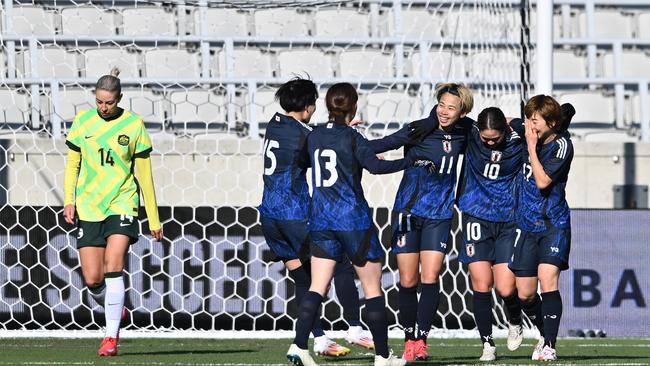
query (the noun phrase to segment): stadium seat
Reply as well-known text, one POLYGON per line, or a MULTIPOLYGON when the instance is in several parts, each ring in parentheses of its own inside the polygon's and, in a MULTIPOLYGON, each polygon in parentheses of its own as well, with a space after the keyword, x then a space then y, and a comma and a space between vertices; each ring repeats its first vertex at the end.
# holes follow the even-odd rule
MULTIPOLYGON (((36 54, 37 69, 38 77, 45 78, 53 77, 62 78, 74 78, 79 77, 79 69, 78 60, 79 54, 75 52, 70 52, 64 48, 54 47, 47 47, 45 48, 38 48, 36 54)), ((33 77, 31 70, 31 53, 28 49, 22 53, 23 57, 22 65, 17 65, 17 68, 22 71, 23 77, 33 77)), ((19 64, 18 59, 16 64, 19 64)))
MULTIPOLYGON (((271 64, 271 54, 256 48, 249 49, 234 49, 233 77, 263 77, 261 78, 273 77, 273 70, 271 64)), ((218 75, 224 77, 227 75, 226 70, 226 56, 224 50, 218 50, 216 57, 215 55, 216 61, 213 65, 217 65, 218 75)))
POLYGON ((333 75, 332 61, 330 55, 321 52, 317 50, 288 50, 286 51, 281 51, 278 56, 279 66, 279 76, 283 78, 293 77, 295 75, 304 75, 306 73, 312 78, 331 78, 333 75))
MULTIPOLYGON (((47 11, 41 7, 23 6, 14 6, 12 15, 13 27, 13 32, 17 34, 50 35, 60 32, 55 11, 47 11)), ((3 30, 6 32, 6 25, 4 24, 3 30)))
POLYGON ((631 135, 628 131, 622 130, 610 129, 605 131, 600 131, 585 133, 582 137, 582 141, 589 142, 639 142, 639 136, 631 135))
POLYGON ((488 107, 492 107, 497 106, 497 100, 494 94, 485 90, 481 89, 474 89, 473 92, 473 97, 474 101, 472 111, 467 115, 471 118, 475 120, 477 119, 480 112, 484 109, 488 107))
POLYGON ((508 11, 505 13, 491 13, 488 8, 479 7, 471 9, 472 10, 458 10, 454 9, 442 14, 442 35, 448 39, 463 40, 468 40, 474 42, 481 40, 505 40, 518 41, 520 36, 519 31, 520 20, 516 11, 508 11))
POLYGON ((31 97, 27 91, 22 89, 18 90, 14 89, 2 88, 0 91, 0 134, 8 133, 12 133, 23 130, 27 130, 31 120, 31 97))
MULTIPOLYGON (((625 50, 622 54, 621 76, 625 77, 640 78, 646 78, 650 77, 650 55, 642 50, 625 50)), ((602 57, 604 76, 607 77, 615 77, 615 72, 614 57, 613 53, 609 52, 602 57)))
POLYGON ((140 77, 140 72, 138 64, 138 53, 129 51, 127 48, 99 48, 95 49, 88 49, 84 51, 85 65, 85 73, 86 77, 94 78, 98 78, 109 73, 114 66, 120 68, 120 77, 140 77))
POLYGON ((170 9, 159 7, 139 7, 135 8, 127 8, 122 11, 123 29, 123 34, 129 36, 174 36, 178 34, 177 27, 177 18, 174 13, 170 9))
POLYGON ((554 67, 553 74, 555 78, 561 78, 566 77, 579 78, 587 76, 587 61, 585 55, 581 55, 576 52, 578 50, 554 50, 553 55, 553 65, 554 67))
POLYGON ((360 50, 348 49, 341 52, 338 57, 340 73, 338 76, 351 79, 366 78, 389 78, 394 76, 393 65, 393 57, 392 53, 382 52, 381 50, 367 49, 360 50))
POLYGON ((62 33, 67 35, 88 36, 110 36, 116 34, 116 25, 114 12, 94 6, 82 6, 78 7, 66 7, 61 11, 62 25, 62 33))
MULTIPOLYGON (((641 106, 641 100, 640 96, 637 92, 633 92, 635 93, 631 95, 626 99, 625 124, 628 125, 639 125, 641 122, 640 110, 641 106)), ((650 101, 645 102, 650 104, 650 101)))
POLYGON ((159 132, 163 130, 164 126, 165 113, 164 112, 164 98, 162 93, 151 91, 152 90, 126 88, 122 90, 123 97, 119 104, 119 106, 128 110, 142 117, 144 124, 148 131, 153 132, 159 132))
POLYGON ((171 119, 171 125, 174 133, 182 135, 191 136, 197 134, 203 134, 227 131, 227 101, 226 96, 222 94, 218 94, 211 90, 187 90, 185 91, 176 91, 169 94, 169 99, 171 103, 170 111, 171 119))
POLYGON ((638 15, 638 37, 645 40, 650 40, 650 11, 646 11, 641 13, 638 15))
POLYGON ((469 71, 469 75, 480 80, 492 80, 498 82, 518 82, 521 78, 521 56, 511 49, 494 49, 483 52, 474 52, 469 59, 471 63, 469 71))
POLYGON ((408 59, 410 63, 409 67, 410 73, 413 77, 422 77, 433 80, 440 81, 452 80, 456 78, 463 78, 467 76, 468 66, 466 56, 459 53, 453 52, 446 50, 431 50, 428 52, 424 53, 428 59, 428 68, 424 75, 422 75, 421 67, 423 56, 423 53, 419 51, 413 53, 408 59))
MULTIPOLYGON (((402 32, 401 36, 407 38, 434 40, 440 39, 442 35, 442 25, 443 21, 441 12, 437 9, 414 8, 404 9, 401 11, 402 19, 402 32)), ((391 11, 388 15, 388 25, 389 29, 394 29, 394 16, 391 11)), ((392 34, 393 36, 397 36, 397 34, 392 34)))
POLYGON ((614 97, 606 95, 599 91, 578 91, 576 92, 566 92, 559 95, 558 100, 561 104, 568 102, 572 103, 576 111, 576 115, 572 118, 571 128, 572 132, 579 135, 583 133, 579 131, 584 129, 584 133, 588 132, 594 132, 591 130, 598 130, 612 128, 614 127, 615 116, 614 97))
MULTIPOLYGON (((276 112, 284 113, 279 103, 274 98, 275 90, 264 89, 256 90, 254 101, 256 108, 256 121, 252 121, 248 113, 247 105, 244 107, 243 114, 246 121, 250 123, 258 122, 267 123, 276 112)), ((242 96, 246 99, 246 94, 242 96)))
POLYGON ((522 116, 521 106, 522 98, 520 93, 516 91, 501 91, 503 92, 496 97, 496 102, 495 106, 501 109, 506 117, 521 118, 522 116))
POLYGON ((297 11, 288 9, 261 9, 254 12, 255 35, 263 37, 300 37, 309 35, 308 20, 306 15, 297 11))
POLYGON ((334 9, 320 9, 316 11, 314 16, 315 32, 316 36, 329 37, 362 38, 369 38, 370 32, 369 21, 370 17, 368 13, 359 11, 356 9, 349 9, 343 7, 334 9))
POLYGON ((41 114, 45 122, 51 123, 53 115, 56 113, 68 130, 70 128, 75 116, 79 111, 96 107, 95 102, 95 97, 91 88, 84 89, 69 87, 67 88, 61 88, 58 92, 58 108, 52 104, 51 94, 50 90, 46 90, 46 95, 41 98, 41 114))
MULTIPOLYGON (((210 8, 206 10, 206 24, 205 24, 207 35, 212 36, 245 36, 250 34, 247 24, 248 12, 244 11, 230 9, 210 8), (228 21, 224 23, 224 19, 228 19, 228 21)), ((195 35, 201 34, 201 26, 200 13, 197 8, 194 12, 195 35)))
POLYGON ((359 111, 364 122, 372 128, 372 125, 376 123, 385 123, 396 122, 399 124, 408 123, 416 119, 421 118, 423 114, 421 104, 419 97, 410 95, 408 91, 404 90, 396 90, 392 91, 375 91, 364 93, 359 111))
POLYGON ((145 71, 144 73, 147 78, 200 78, 199 54, 189 52, 185 49, 167 48, 162 49, 152 49, 145 51, 144 56, 145 61, 144 65, 145 71))
MULTIPOLYGON (((592 36, 596 38, 632 38, 632 26, 633 18, 623 14, 617 10, 597 10, 594 13, 594 33, 592 36)), ((581 12, 578 16, 579 33, 581 37, 587 37, 587 16, 585 12, 581 12)))
POLYGON ((0 79, 5 78, 7 75, 7 58, 5 54, 4 49, 0 49, 0 79))

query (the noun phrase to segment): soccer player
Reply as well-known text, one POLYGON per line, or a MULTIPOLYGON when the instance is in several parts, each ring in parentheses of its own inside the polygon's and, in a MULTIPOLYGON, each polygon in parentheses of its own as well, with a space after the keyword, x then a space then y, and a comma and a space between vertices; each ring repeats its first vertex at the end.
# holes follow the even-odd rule
POLYGON ((64 186, 64 219, 70 224, 74 224, 76 214, 78 220, 77 242, 83 277, 92 297, 105 308, 106 325, 105 336, 97 353, 100 356, 116 356, 118 352, 117 343, 125 296, 125 286, 123 276, 125 257, 130 245, 137 242, 139 233, 138 209, 140 191, 143 195, 151 235, 157 242, 163 239, 163 231, 159 218, 153 182, 150 158, 152 144, 141 117, 117 106, 122 96, 118 69, 113 69, 110 75, 103 76, 97 81, 95 93, 97 108, 81 111, 76 115, 66 140, 68 149, 64 186))
MULTIPOLYGON (((282 260, 296 286, 295 293, 296 304, 299 305, 310 284, 308 232, 307 224, 310 198, 306 177, 306 171, 310 164, 306 146, 307 138, 312 129, 308 124, 315 110, 315 103, 318 96, 316 85, 310 80, 295 78, 282 85, 276 92, 276 98, 287 114, 276 113, 271 119, 266 130, 264 143, 263 198, 259 208, 261 225, 267 243, 277 259, 282 260)), ((349 342, 371 349, 375 347, 368 331, 363 330, 359 317, 359 295, 354 280, 353 267, 348 263, 342 263, 336 268, 335 283, 338 297, 344 308, 344 316, 350 326, 346 338, 349 342)), ((314 339, 314 353, 326 356, 343 356, 351 351, 347 348, 327 338, 321 326, 320 317, 317 317, 312 328, 314 339)))
POLYGON ((377 158, 366 139, 348 125, 356 114, 358 94, 350 83, 337 83, 329 89, 326 96, 326 103, 329 114, 329 123, 316 129, 308 136, 308 148, 312 166, 313 197, 309 223, 312 240, 312 254, 311 263, 312 283, 300 306, 295 338, 287 353, 288 360, 296 365, 310 366, 315 364, 307 349, 309 331, 329 285, 336 263, 349 259, 353 264, 364 289, 366 318, 375 343, 375 365, 403 365, 404 361, 389 353, 387 341, 387 318, 384 295, 381 286, 381 280, 383 249, 373 225, 370 209, 364 196, 361 182, 363 167, 374 174, 386 174, 401 170, 413 163, 410 156, 394 161, 385 161, 377 158))
MULTIPOLYGON (((537 296, 537 283, 541 288, 541 314, 543 318, 543 331, 542 336, 532 355, 533 360, 551 361, 557 359, 555 346, 562 312, 562 302, 558 286, 560 272, 567 269, 571 242, 570 210, 565 198, 565 189, 571 162, 573 157, 573 147, 567 128, 575 111, 571 105, 560 106, 551 96, 538 95, 531 98, 525 106, 526 121, 522 128, 525 132, 526 146, 523 157, 523 168, 519 174, 520 183, 519 200, 516 218, 518 227, 513 256, 509 266, 515 272, 517 292, 522 303, 529 301, 537 296)), ((515 130, 522 130, 521 120, 513 120, 511 124, 515 130)))
POLYGON ((492 317, 491 292, 493 284, 504 302, 509 323, 507 346, 509 350, 514 351, 519 347, 523 339, 523 332, 521 322, 521 307, 516 293, 515 276, 508 266, 513 250, 516 234, 515 210, 516 206, 516 178, 521 166, 523 148, 520 136, 509 128, 506 118, 501 110, 495 107, 490 107, 481 111, 476 122, 470 130, 465 160, 463 191, 457 204, 462 212, 462 224, 464 247, 459 248, 459 261, 468 264, 473 292, 474 315, 483 346, 481 361, 492 361, 496 359, 496 349, 492 336, 492 317))

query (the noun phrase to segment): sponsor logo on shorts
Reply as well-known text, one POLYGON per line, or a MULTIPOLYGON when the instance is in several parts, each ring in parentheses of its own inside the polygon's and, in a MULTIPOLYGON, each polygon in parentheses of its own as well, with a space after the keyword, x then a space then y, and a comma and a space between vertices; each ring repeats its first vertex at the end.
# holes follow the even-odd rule
POLYGON ((400 235, 398 238, 397 242, 397 246, 400 247, 404 247, 406 244, 406 235, 400 235))
POLYGON ((466 252, 469 257, 473 257, 475 253, 475 248, 473 243, 468 243, 470 244, 466 244, 466 252))
POLYGON ((84 229, 80 228, 78 230, 77 238, 79 239, 83 237, 83 230, 84 229))
POLYGON ((448 248, 447 247, 447 243, 445 242, 440 242, 440 247, 444 249, 448 248))

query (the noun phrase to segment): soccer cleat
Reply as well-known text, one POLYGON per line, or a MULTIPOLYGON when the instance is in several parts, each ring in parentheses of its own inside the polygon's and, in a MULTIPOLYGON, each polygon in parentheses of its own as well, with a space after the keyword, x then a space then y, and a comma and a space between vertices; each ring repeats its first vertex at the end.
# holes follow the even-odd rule
POLYGON ((415 358, 418 360, 426 360, 428 359, 428 355, 427 350, 428 347, 423 339, 419 339, 415 341, 414 346, 415 358))
POLYGON ((296 344, 292 344, 289 349, 286 355, 287 358, 290 363, 295 366, 317 366, 317 364, 310 355, 308 350, 300 349, 296 344))
POLYGON ((116 356, 118 352, 117 341, 117 339, 112 337, 105 337, 103 340, 97 353, 98 356, 116 356))
POLYGON ((346 347, 340 345, 336 342, 331 340, 326 336, 322 336, 314 338, 314 353, 320 356, 338 357, 347 355, 350 351, 350 349, 346 347))
POLYGON ((483 351, 481 356, 479 360, 482 361, 494 361, 496 358, 496 347, 487 342, 483 342, 483 351))
POLYGON ((547 345, 542 350, 538 358, 539 361, 553 361, 557 360, 557 357, 556 350, 547 345))
POLYGON ((415 353, 415 345, 416 341, 412 340, 407 340, 404 345, 404 352, 402 357, 405 361, 410 362, 412 362, 416 360, 415 353))
POLYGON ((534 360, 539 360, 539 358, 542 352, 544 345, 544 337, 540 336, 540 338, 534 348, 531 359, 534 360))
POLYGON ((523 340, 523 329, 522 324, 516 325, 508 324, 508 331, 507 346, 508 350, 513 351, 517 350, 521 344, 523 340))
POLYGON ((398 358, 396 357, 391 353, 388 357, 389 358, 385 358, 379 355, 376 355, 375 358, 374 362, 374 366, 402 366, 406 365, 406 360, 402 358, 398 358))
POLYGON ((372 336, 370 332, 365 330, 360 326, 351 326, 348 330, 345 340, 351 344, 357 345, 370 350, 374 350, 374 342, 372 336))

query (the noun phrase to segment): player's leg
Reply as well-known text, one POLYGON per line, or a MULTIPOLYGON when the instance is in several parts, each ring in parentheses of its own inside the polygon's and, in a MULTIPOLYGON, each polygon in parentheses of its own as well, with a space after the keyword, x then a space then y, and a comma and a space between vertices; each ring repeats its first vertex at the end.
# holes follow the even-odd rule
POLYGON ((349 326, 346 338, 347 342, 369 349, 374 349, 374 343, 370 332, 363 329, 360 319, 360 308, 359 293, 354 280, 354 268, 347 257, 343 262, 337 264, 335 270, 334 279, 336 294, 339 302, 343 309, 343 315, 349 326))
POLYGON ((473 292, 473 306, 475 322, 480 336, 483 347, 483 353, 480 359, 482 361, 491 361, 496 359, 496 349, 493 338, 492 331, 492 294, 491 292, 493 284, 492 263, 488 261, 483 260, 469 263, 469 269, 473 292))
POLYGON ((87 222, 80 220, 78 221, 77 244, 83 278, 91 296, 103 308, 106 289, 104 278, 104 255, 106 243, 105 239, 102 234, 103 222, 87 222))
POLYGON ((521 306, 516 289, 516 278, 514 272, 508 268, 508 264, 513 254, 514 243, 517 238, 517 228, 516 223, 512 222, 495 224, 496 231, 495 246, 495 261, 493 267, 496 292, 502 298, 506 311, 506 315, 508 322, 508 331, 507 346, 510 351, 516 350, 521 344, 523 340, 522 313, 521 306))

